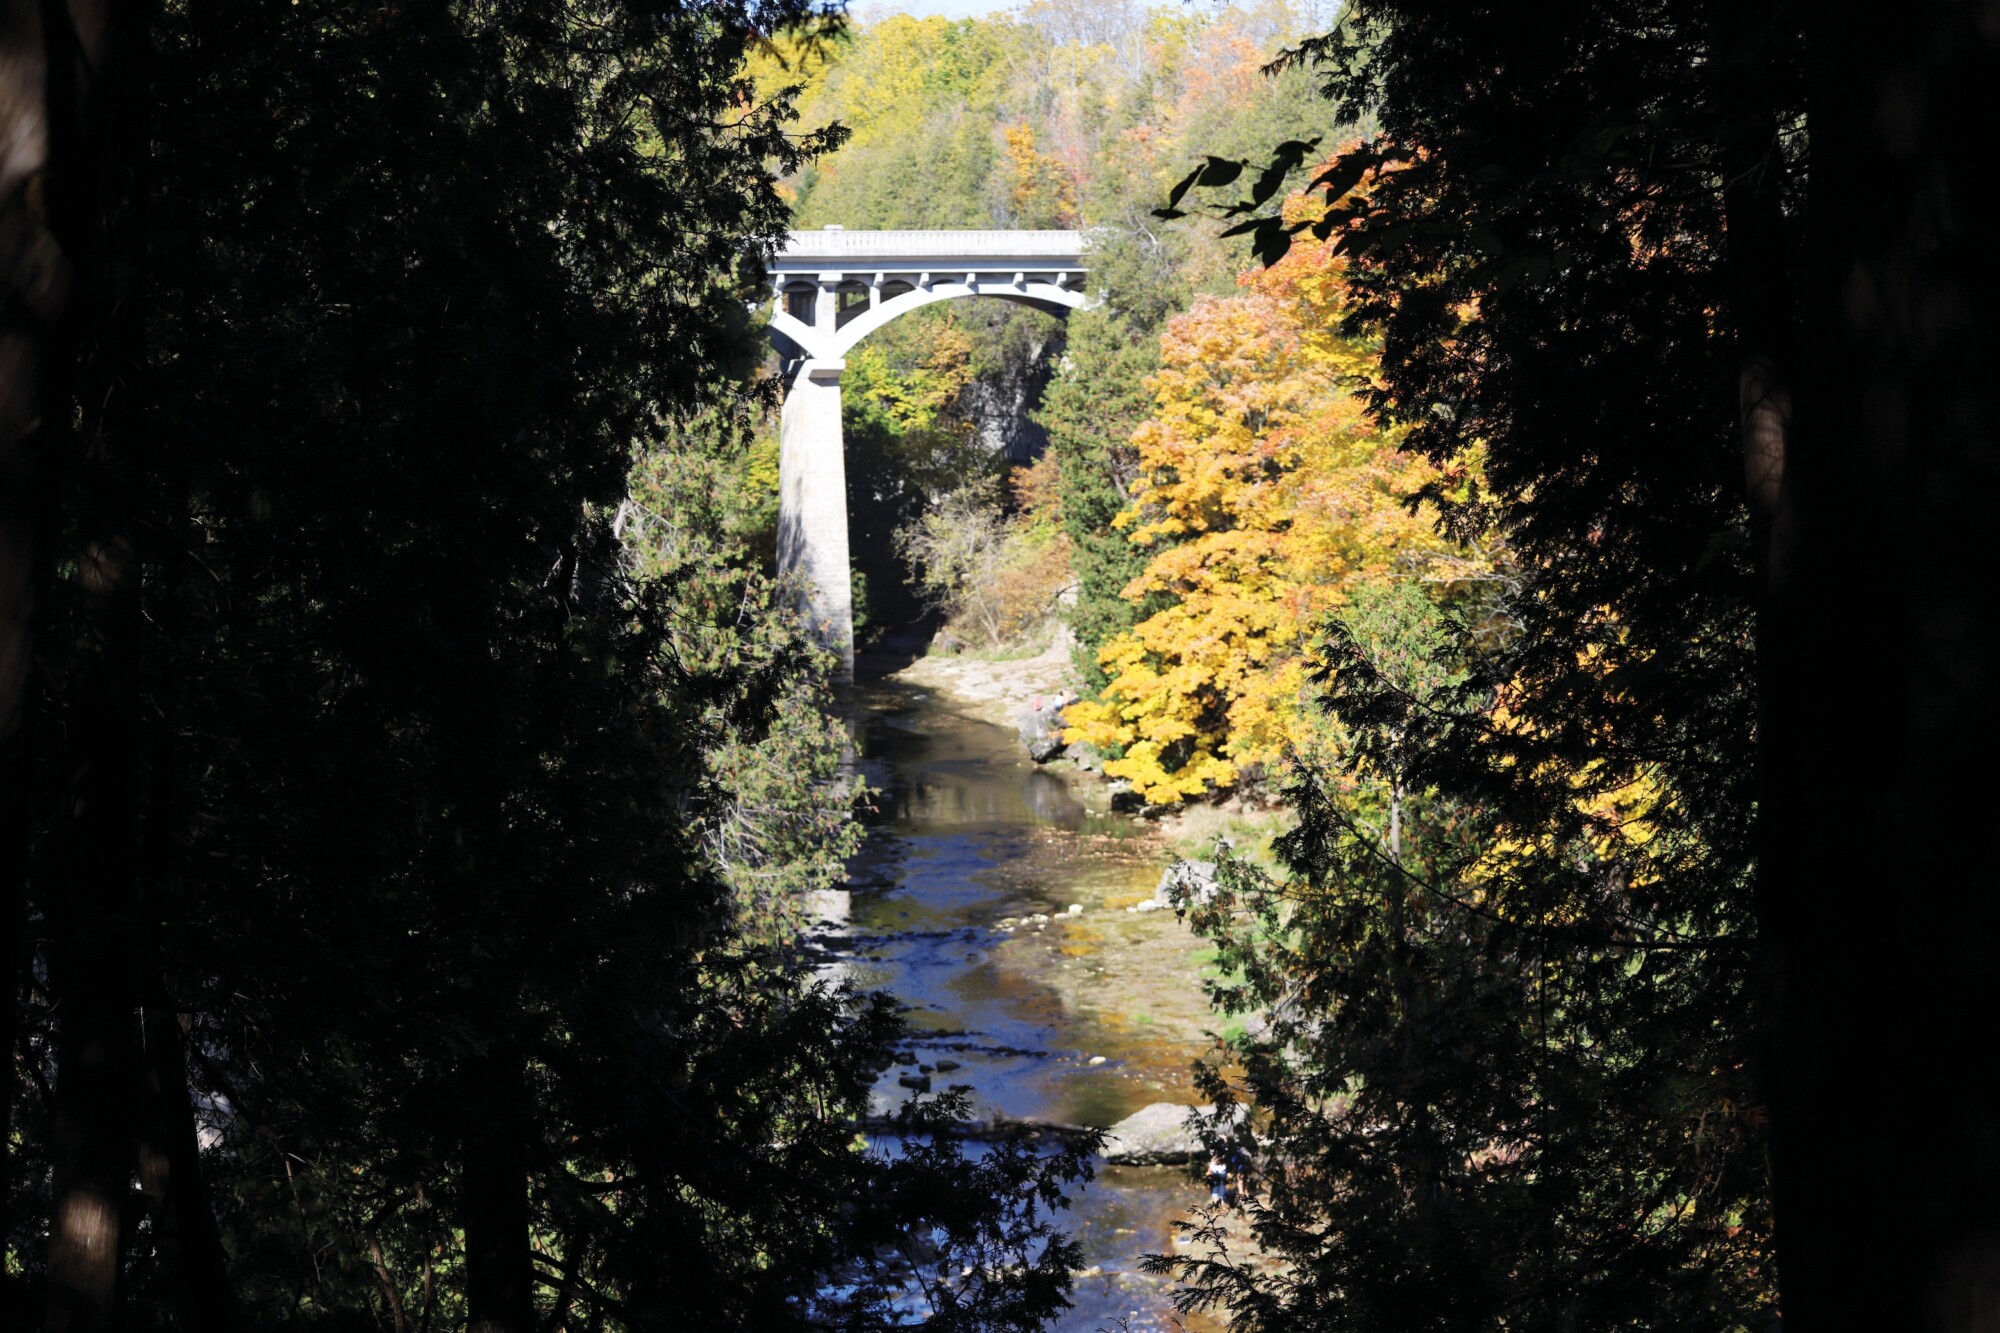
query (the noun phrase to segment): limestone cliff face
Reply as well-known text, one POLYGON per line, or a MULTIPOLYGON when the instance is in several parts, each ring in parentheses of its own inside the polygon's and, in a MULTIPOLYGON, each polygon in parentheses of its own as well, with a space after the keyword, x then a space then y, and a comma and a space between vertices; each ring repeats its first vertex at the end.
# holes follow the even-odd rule
POLYGON ((956 410, 973 423, 978 439, 989 451, 1003 456, 1010 466, 1031 463, 1048 447, 1045 433, 1028 415, 1039 406, 1064 342, 1059 332, 1029 341, 1026 346, 986 369, 960 392, 956 410))

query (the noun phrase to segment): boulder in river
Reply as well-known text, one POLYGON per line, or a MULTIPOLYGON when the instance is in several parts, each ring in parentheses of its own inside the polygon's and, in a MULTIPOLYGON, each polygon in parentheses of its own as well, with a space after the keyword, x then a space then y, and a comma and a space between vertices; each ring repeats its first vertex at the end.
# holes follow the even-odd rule
POLYGON ((1070 744, 1062 750, 1061 757, 1069 760, 1084 772, 1101 773, 1104 760, 1102 753, 1086 742, 1078 741, 1070 744))
POLYGON ((1215 861, 1176 861, 1164 871, 1155 891, 1154 900, 1161 907, 1178 909, 1185 906, 1206 904, 1215 894, 1217 887, 1215 861))
MULTIPOLYGON (((1209 1149, 1203 1138, 1190 1124, 1189 1117, 1203 1108, 1163 1102, 1150 1104, 1108 1129, 1103 1151, 1107 1162, 1120 1165, 1181 1164, 1209 1149)), ((1242 1107, 1235 1108, 1235 1122, 1241 1125, 1242 1107)))
POLYGON ((1032 759, 1038 763, 1048 762, 1062 755, 1066 744, 1062 738, 1064 710, 1078 699, 1074 692, 1062 691, 1056 694, 1034 696, 1016 719, 1017 730, 1032 759))

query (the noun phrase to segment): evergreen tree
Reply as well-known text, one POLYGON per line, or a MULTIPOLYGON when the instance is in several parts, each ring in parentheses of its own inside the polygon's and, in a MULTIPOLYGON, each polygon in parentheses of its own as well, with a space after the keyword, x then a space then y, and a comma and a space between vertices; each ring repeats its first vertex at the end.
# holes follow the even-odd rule
POLYGON ((1077 641, 1075 659, 1078 675, 1093 692, 1105 683, 1097 652, 1135 621, 1137 608, 1121 594, 1144 567, 1145 556, 1111 520, 1128 507, 1138 461, 1130 436, 1152 407, 1144 380, 1158 366, 1158 338, 1135 333, 1125 318, 1107 308, 1095 307, 1072 314, 1063 356, 1036 415, 1059 467, 1061 513, 1070 540, 1077 595, 1068 620, 1077 641))

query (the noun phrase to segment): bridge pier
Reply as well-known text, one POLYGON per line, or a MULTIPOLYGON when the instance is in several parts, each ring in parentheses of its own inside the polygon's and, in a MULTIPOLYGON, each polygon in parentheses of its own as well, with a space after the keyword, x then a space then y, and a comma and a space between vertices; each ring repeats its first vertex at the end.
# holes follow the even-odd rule
POLYGON ((781 573, 800 573, 807 583, 800 610, 821 644, 838 657, 841 678, 851 680, 854 662, 852 595, 840 382, 845 360, 807 360, 798 369, 787 391, 781 410, 780 490, 778 566, 781 573))
POLYGON ((856 342, 903 313, 942 300, 985 296, 1009 300, 1058 314, 1086 305, 1083 235, 1072 231, 856 231, 831 226, 819 232, 796 232, 770 269, 770 336, 787 362, 799 358, 782 406, 778 562, 780 573, 802 577, 801 612, 820 642, 837 656, 842 677, 853 676, 854 636, 840 386, 845 354, 856 342))

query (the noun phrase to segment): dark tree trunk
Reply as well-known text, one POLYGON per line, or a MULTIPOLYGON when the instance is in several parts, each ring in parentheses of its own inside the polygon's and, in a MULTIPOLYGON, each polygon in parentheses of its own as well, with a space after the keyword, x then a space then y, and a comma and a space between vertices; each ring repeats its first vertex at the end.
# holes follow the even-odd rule
POLYGON ((527 1122, 522 1064, 518 1054, 501 1049, 481 1057, 470 1072, 466 1119, 468 1130, 463 1176, 463 1200, 469 1333, 534 1333, 527 1177, 527 1122))
POLYGON ((79 552, 76 627, 66 692, 68 733, 60 882, 52 886, 45 914, 51 938, 50 985, 58 1017, 53 1223, 50 1236, 50 1329, 99 1327, 107 1317, 118 1268, 118 1226, 134 1163, 138 1079, 137 974, 142 930, 137 899, 136 824, 139 748, 134 691, 138 572, 128 529, 119 520, 118 485, 91 459, 101 483, 79 552))
POLYGON ((139 1179, 155 1220, 158 1250, 172 1286, 181 1327, 229 1333, 238 1323, 227 1274, 227 1262, 201 1165, 198 1131, 189 1094, 183 1029, 163 987, 155 989, 143 1013, 145 1119, 138 1150, 139 1179))
POLYGON ((1993 90, 2000 85, 2000 24, 1979 0, 1922 0, 1887 11, 1850 2, 1810 6, 1811 140, 1806 377, 1786 484, 1796 522, 1792 575, 1771 603, 1767 698, 1765 941, 1774 1007, 1772 1079, 1781 1275, 1786 1323, 1801 1330, 1974 1330, 2000 1327, 2000 1124, 1990 1094, 2000 1020, 2000 911, 1996 755, 2000 755, 2000 585, 1991 568, 1992 511, 2000 476, 1996 263, 1987 209, 2000 190, 1993 90))
MULTIPOLYGON (((99 821, 82 821, 68 858, 76 877, 57 891, 66 902, 48 914, 54 945, 48 974, 59 1017, 54 1125, 52 1134, 53 1194, 48 1257, 49 1333, 111 1328, 117 1303, 122 1220, 134 1165, 135 1050, 134 927, 127 860, 115 844, 91 849, 82 840, 99 821)), ((78 718, 94 764, 65 794, 71 804, 100 812, 104 825, 113 825, 128 812, 118 807, 126 776, 115 729, 101 715, 78 718)))
POLYGON ((576 1232, 567 1237, 562 1254, 562 1278, 552 1306, 541 1326, 542 1333, 566 1333, 570 1323, 570 1312, 580 1291, 582 1272, 589 1259, 589 1244, 580 1227, 576 1232))
POLYGON ((1723 126, 1723 197, 1727 243, 1727 276, 1734 335, 1740 430, 1744 452, 1744 489, 1752 529, 1753 549, 1762 595, 1784 579, 1790 530, 1786 513, 1785 471, 1793 423, 1797 317, 1791 272, 1799 251, 1794 227, 1785 214, 1783 189, 1788 173, 1782 150, 1778 114, 1782 62, 1793 37, 1775 26, 1784 15, 1782 6, 1726 1, 1711 18, 1710 54, 1717 117, 1723 126))
MULTIPOLYGON (((1759 667, 1758 778, 1767 785, 1779 769, 1772 760, 1794 742, 1771 719, 1783 706, 1773 698, 1787 674, 1780 661, 1789 641, 1775 631, 1781 620, 1772 607, 1788 585, 1794 527, 1786 472, 1793 444, 1798 363, 1796 292, 1792 280, 1800 245, 1796 221, 1787 217, 1783 189, 1789 174, 1780 141, 1778 71, 1797 30, 1782 34, 1772 26, 1785 11, 1776 5, 1725 3, 1710 12, 1710 57, 1717 119, 1723 127, 1723 191, 1728 289, 1733 328, 1744 489, 1758 601, 1756 650, 1759 667)), ((1772 1004, 1761 995, 1757 1053, 1765 1057, 1766 1073, 1757 1084, 1767 1088, 1772 1004)), ((1768 841, 1774 829, 1762 822, 1757 836, 1768 841)), ((1760 845, 1760 856, 1768 864, 1772 849, 1760 845)), ((1760 806, 1767 814, 1772 807, 1766 792, 1760 806)))
POLYGON ((404 1305, 393 1274, 389 1268, 386 1255, 379 1241, 371 1237, 369 1244, 370 1258, 391 1317, 393 1333, 407 1333, 408 1323, 404 1305))
POLYGON ((72 74, 59 70, 51 81, 50 50, 39 0, 5 0, 0 6, 0 1028, 8 1043, 7 1077, 0 1091, 0 1182, 12 1182, 7 1155, 11 1137, 13 1039, 25 949, 27 848, 30 820, 31 780, 25 720, 33 672, 36 619, 46 599, 49 523, 73 350, 74 293, 79 244, 75 214, 58 207, 66 196, 60 173, 74 164, 53 160, 51 118, 77 115, 72 74))
POLYGON ((0 747, 13 743, 24 710, 32 653, 31 623, 36 604, 43 456, 56 427, 51 405, 57 399, 73 261, 47 210, 48 142, 45 50, 36 0, 7 0, 0 10, 0 282, 5 284, 0 301, 0 747))
POLYGON ((94 1329, 116 1324, 122 1238, 144 1098, 140 1067, 139 968, 146 932, 140 906, 138 851, 143 745, 139 714, 141 430, 137 388, 144 348, 146 9, 138 0, 45 0, 41 12, 47 48, 50 159, 59 205, 77 239, 77 438, 65 476, 68 498, 64 561, 70 568, 58 695, 63 732, 53 864, 43 907, 49 935, 49 986, 58 1017, 47 1329, 94 1329))

